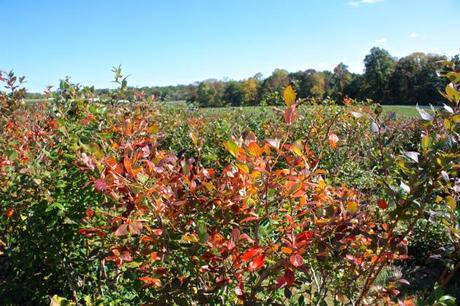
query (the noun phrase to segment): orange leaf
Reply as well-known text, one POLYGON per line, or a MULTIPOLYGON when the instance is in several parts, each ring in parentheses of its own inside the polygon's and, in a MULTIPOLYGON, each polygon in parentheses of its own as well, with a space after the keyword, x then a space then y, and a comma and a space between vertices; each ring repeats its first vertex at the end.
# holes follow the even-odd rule
POLYGON ((159 257, 158 252, 152 252, 150 255, 150 257, 152 261, 156 261, 160 259, 160 255, 159 257))
POLYGON ((6 216, 7 218, 11 218, 14 214, 14 209, 12 208, 8 208, 6 212, 6 216))
POLYGON ((132 175, 132 169, 131 160, 127 157, 125 155, 123 162, 125 169, 127 172, 127 173, 132 175))
POLYGON ((160 279, 150 277, 146 276, 144 277, 140 277, 139 280, 145 283, 144 287, 146 287, 157 286, 155 287, 161 286, 161 282, 160 279))
POLYGON ((333 133, 330 133, 328 137, 328 141, 330 146, 334 149, 337 147, 337 142, 338 144, 339 139, 337 135, 333 133))
POLYGON ((286 247, 282 246, 284 247, 281 247, 281 252, 285 254, 292 254, 293 252, 294 251, 290 248, 286 247))
POLYGON ((248 146, 248 150, 250 154, 256 157, 257 157, 261 156, 264 151, 257 143, 253 142, 251 142, 248 146))
POLYGON ((252 216, 245 218, 240 221, 241 224, 249 222, 256 220, 258 220, 258 217, 252 216))

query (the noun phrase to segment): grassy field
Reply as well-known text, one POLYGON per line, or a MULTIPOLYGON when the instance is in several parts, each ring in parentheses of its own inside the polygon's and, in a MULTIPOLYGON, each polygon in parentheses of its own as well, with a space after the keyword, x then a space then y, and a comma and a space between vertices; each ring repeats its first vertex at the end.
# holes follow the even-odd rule
MULTIPOLYGON (((241 112, 247 114, 254 114, 266 111, 270 112, 274 108, 271 106, 249 106, 247 107, 233 107, 211 108, 204 108, 200 110, 205 114, 209 114, 221 112, 241 112)), ((383 109, 385 113, 389 113, 393 112, 400 116, 411 117, 415 117, 419 115, 417 110, 415 106, 401 105, 382 105, 383 109)))
MULTIPOLYGON (((202 108, 203 113, 212 113, 226 111, 235 112, 254 113, 258 113, 262 111, 271 111, 273 106, 247 106, 245 107, 233 107, 211 108, 202 108)), ((385 113, 393 112, 401 116, 410 117, 414 117, 418 116, 418 112, 415 106, 407 105, 382 105, 383 109, 385 113)), ((187 104, 183 101, 173 101, 164 103, 170 106, 185 107, 187 104)), ((43 102, 46 100, 40 99, 26 99, 26 103, 32 103, 43 102)), ((422 108, 428 108, 423 106, 422 108)))

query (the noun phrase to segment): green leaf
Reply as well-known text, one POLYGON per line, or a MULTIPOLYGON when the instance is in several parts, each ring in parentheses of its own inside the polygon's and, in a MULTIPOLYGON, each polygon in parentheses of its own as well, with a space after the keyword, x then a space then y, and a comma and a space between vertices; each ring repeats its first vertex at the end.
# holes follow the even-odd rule
POLYGON ((230 140, 224 143, 224 147, 226 148, 229 153, 235 157, 237 157, 238 149, 239 149, 237 144, 234 141, 230 140))

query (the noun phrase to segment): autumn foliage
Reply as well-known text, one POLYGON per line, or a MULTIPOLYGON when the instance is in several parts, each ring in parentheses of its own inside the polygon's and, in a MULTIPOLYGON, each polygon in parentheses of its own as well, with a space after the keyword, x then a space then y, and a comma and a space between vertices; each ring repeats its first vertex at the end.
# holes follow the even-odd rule
MULTIPOLYGON (((451 103, 447 110, 423 119, 434 123, 429 126, 425 124, 420 146, 410 153, 391 145, 400 132, 382 117, 378 108, 350 105, 331 114, 324 108, 312 107, 319 126, 306 120, 308 110, 290 85, 284 90, 285 107, 278 110, 261 131, 246 130, 218 143, 225 154, 218 160, 205 158, 208 149, 204 117, 193 116, 178 124, 188 126, 189 150, 173 151, 165 143, 175 128, 170 126, 171 114, 140 93, 130 106, 116 105, 126 89, 125 80, 117 70, 120 87, 105 103, 89 103, 93 94, 90 89, 63 82, 59 91, 49 94, 53 103, 33 107, 33 113, 19 103, 23 97, 13 74, 4 79, 11 92, 0 95, 2 133, 0 139, 0 169, 2 222, 1 251, 8 256, 28 249, 19 242, 15 231, 33 229, 29 221, 39 218, 53 238, 48 244, 58 244, 63 251, 55 251, 45 259, 50 275, 69 287, 53 289, 46 294, 62 294, 74 302, 90 304, 102 301, 117 303, 204 304, 355 304, 395 303, 401 298, 400 287, 409 282, 401 276, 381 282, 377 277, 384 268, 408 259, 408 238, 416 221, 424 216, 432 200, 441 206, 447 202, 452 222, 452 239, 459 239, 454 219, 458 217, 456 180, 458 160, 458 88, 451 84, 446 94, 451 103), (346 185, 346 169, 364 161, 373 167, 374 186, 346 185), (434 179, 448 181, 444 187, 427 185, 428 181, 414 180, 421 170, 414 163, 431 162, 434 153, 448 156, 427 174, 434 179), (372 144, 372 151, 360 147, 357 154, 347 141, 360 143, 352 131, 365 131, 360 141, 372 144), (439 147, 437 135, 456 138, 453 147, 439 147), (124 296, 118 296, 113 292, 125 292, 124 296)), ((46 244, 42 237, 36 242, 46 244)))

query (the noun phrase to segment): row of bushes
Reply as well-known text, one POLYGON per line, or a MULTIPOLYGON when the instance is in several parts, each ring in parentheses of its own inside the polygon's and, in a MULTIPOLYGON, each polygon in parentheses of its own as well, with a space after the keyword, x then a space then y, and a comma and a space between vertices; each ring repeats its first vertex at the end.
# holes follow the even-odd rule
MULTIPOLYGON (((440 287, 448 289, 459 265, 458 183, 459 73, 452 72, 447 75, 452 82, 445 90, 449 105, 432 113, 421 110, 422 120, 396 119, 384 116, 379 105, 361 105, 349 99, 347 107, 311 105, 299 105, 295 91, 289 86, 283 92, 285 107, 246 116, 234 112, 205 114, 198 111, 160 106, 139 96, 136 103, 123 106, 95 103, 93 94, 65 80, 57 92, 50 93, 53 103, 29 106, 22 103, 25 93, 14 74, 1 76, 9 92, 0 94, 0 184, 0 207, 2 214, 0 225, 0 296, 6 303, 29 304, 64 303, 117 305, 150 303, 186 305, 198 304, 370 304, 384 300, 391 303, 399 299, 411 303, 410 295, 404 295, 405 275, 381 276, 416 255, 407 252, 421 247, 426 258, 434 251, 419 243, 415 231, 425 219, 435 220, 443 230, 447 248, 442 255, 448 263, 439 282, 440 287)), ((118 71, 121 88, 111 93, 114 101, 124 99, 127 83, 118 71)), ((445 304, 452 300, 444 295, 445 304)))

